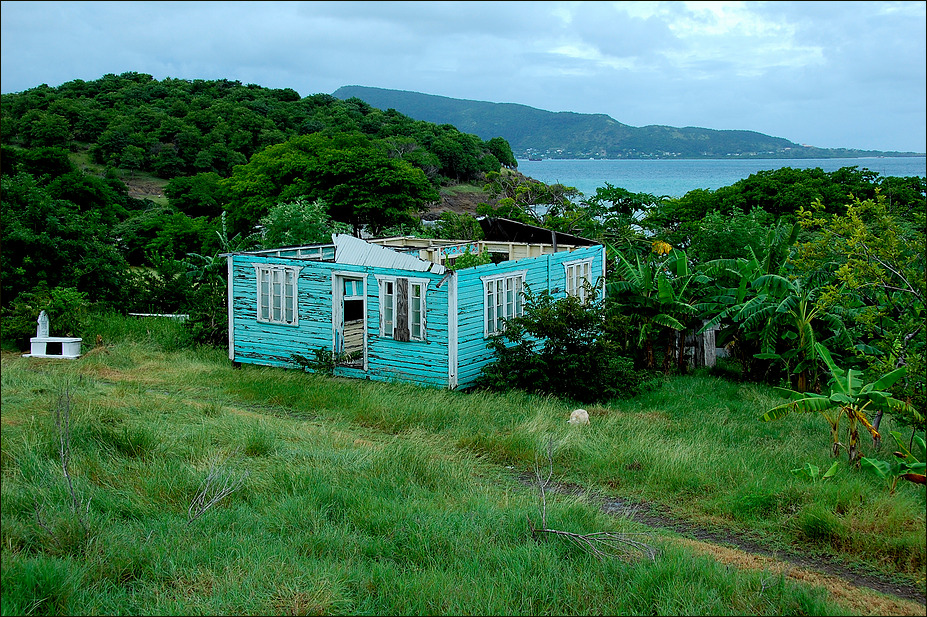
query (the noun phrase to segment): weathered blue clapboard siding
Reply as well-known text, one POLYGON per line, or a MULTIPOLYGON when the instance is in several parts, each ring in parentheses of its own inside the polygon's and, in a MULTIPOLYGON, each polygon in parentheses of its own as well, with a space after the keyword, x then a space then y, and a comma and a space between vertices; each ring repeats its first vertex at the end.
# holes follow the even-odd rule
POLYGON ((566 275, 564 263, 593 257, 591 269, 593 282, 603 273, 604 246, 592 246, 578 249, 571 252, 561 252, 543 256, 480 266, 457 271, 458 299, 458 387, 471 386, 480 374, 482 367, 494 359, 487 345, 485 333, 485 303, 482 277, 526 271, 525 282, 535 293, 548 289, 556 296, 565 296, 566 275))
MULTIPOLYGON (((367 331, 368 361, 366 373, 353 369, 337 369, 335 374, 366 377, 373 380, 410 382, 447 388, 447 344, 447 287, 436 288, 443 276, 425 272, 414 272, 398 269, 364 267, 367 274, 367 331), (425 340, 396 341, 391 337, 381 336, 380 325, 379 286, 376 276, 401 277, 426 280, 425 303, 426 319, 425 340)), ((341 265, 336 270, 346 271, 349 267, 341 265)))
POLYGON ((331 348, 331 314, 331 270, 325 262, 320 262, 255 255, 232 255, 233 299, 233 323, 234 361, 276 366, 292 366, 291 354, 313 358, 312 350, 319 347, 331 348), (255 264, 280 264, 301 267, 297 281, 297 309, 299 318, 297 326, 262 323, 257 322, 257 286, 255 264))
POLYGON ((365 279, 366 301, 366 369, 338 367, 335 374, 386 381, 400 381, 440 387, 466 387, 472 385, 492 356, 486 345, 483 277, 525 271, 527 285, 536 292, 548 289, 560 297, 565 293, 565 263, 592 257, 592 280, 597 281, 602 276, 605 253, 603 246, 592 246, 554 254, 474 267, 447 274, 377 266, 292 258, 285 255, 253 254, 229 255, 232 286, 231 312, 232 346, 229 356, 237 362, 276 366, 293 366, 292 354, 313 358, 315 349, 333 350, 333 277, 337 274, 355 276, 365 279), (424 341, 398 341, 380 334, 379 286, 377 276, 427 280, 425 299, 426 324, 424 341), (298 326, 257 322, 257 297, 256 264, 272 264, 300 267, 297 283, 298 326), (456 307, 454 314, 449 314, 449 307, 456 307))
POLYGON ((232 258, 233 298, 233 359, 238 362, 275 366, 293 366, 291 355, 296 354, 312 359, 316 348, 333 349, 332 302, 332 281, 335 273, 356 276, 366 280, 367 370, 342 367, 336 368, 336 374, 384 381, 397 380, 442 387, 448 387, 447 286, 436 287, 443 277, 436 274, 271 256, 255 255, 236 255, 232 258), (426 341, 398 341, 380 335, 379 285, 375 275, 413 278, 428 280, 425 295, 426 325, 426 341), (297 283, 298 326, 261 323, 257 322, 257 286, 255 264, 275 264, 300 267, 297 283))

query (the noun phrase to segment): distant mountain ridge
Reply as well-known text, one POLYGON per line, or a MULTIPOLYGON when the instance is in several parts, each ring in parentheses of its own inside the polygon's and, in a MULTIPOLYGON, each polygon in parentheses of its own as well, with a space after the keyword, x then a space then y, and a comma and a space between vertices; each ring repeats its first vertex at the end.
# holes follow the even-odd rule
POLYGON ((498 136, 505 138, 518 158, 700 158, 847 158, 869 156, 908 156, 916 154, 848 149, 827 149, 800 145, 785 139, 746 130, 720 130, 692 127, 681 128, 661 125, 634 127, 617 121, 605 114, 584 114, 572 112, 553 112, 513 103, 496 103, 452 98, 415 92, 352 85, 339 88, 332 95, 343 100, 355 97, 378 109, 393 109, 414 119, 439 124, 451 124, 462 132, 474 134, 485 140, 498 136))

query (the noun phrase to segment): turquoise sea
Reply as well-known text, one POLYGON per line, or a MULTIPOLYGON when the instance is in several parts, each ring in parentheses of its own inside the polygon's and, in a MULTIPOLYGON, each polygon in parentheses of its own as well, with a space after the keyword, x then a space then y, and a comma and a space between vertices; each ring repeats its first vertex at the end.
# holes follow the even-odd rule
POLYGON ((790 167, 800 169, 819 167, 827 172, 854 166, 875 172, 882 176, 916 176, 927 177, 927 157, 873 157, 868 158, 812 159, 754 159, 732 160, 723 159, 605 160, 547 159, 540 161, 518 160, 518 172, 547 184, 559 183, 576 188, 586 196, 594 195, 598 187, 603 187, 606 183, 637 193, 647 193, 659 196, 679 197, 694 189, 716 189, 730 185, 759 171, 790 167))

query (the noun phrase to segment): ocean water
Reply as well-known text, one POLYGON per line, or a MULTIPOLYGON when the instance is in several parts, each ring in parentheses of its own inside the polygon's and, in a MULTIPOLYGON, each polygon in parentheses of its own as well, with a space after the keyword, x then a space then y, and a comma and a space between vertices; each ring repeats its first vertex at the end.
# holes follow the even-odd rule
POLYGON ((730 185, 759 171, 790 167, 800 169, 819 167, 827 172, 854 166, 875 172, 882 176, 916 176, 927 177, 927 157, 872 157, 867 158, 813 159, 754 159, 732 160, 723 159, 605 160, 546 159, 541 161, 518 160, 518 172, 547 184, 559 183, 576 188, 588 197, 594 195, 598 187, 604 187, 606 183, 637 193, 648 193, 657 196, 681 197, 693 189, 716 189, 730 185))

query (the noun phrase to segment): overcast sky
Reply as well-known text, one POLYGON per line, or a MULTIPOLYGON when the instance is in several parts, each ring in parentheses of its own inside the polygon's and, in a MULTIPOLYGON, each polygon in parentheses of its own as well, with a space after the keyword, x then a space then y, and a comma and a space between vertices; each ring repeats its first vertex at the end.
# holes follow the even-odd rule
POLYGON ((293 88, 302 96, 332 92, 344 85, 362 85, 491 102, 519 103, 546 110, 604 114, 631 126, 662 125, 751 130, 819 147, 926 152, 927 142, 927 60, 925 2, 99 2, 2 2, 1 93, 19 92, 43 84, 55 87, 73 79, 95 80, 108 73, 141 72, 158 78, 228 79, 275 88, 293 88))

